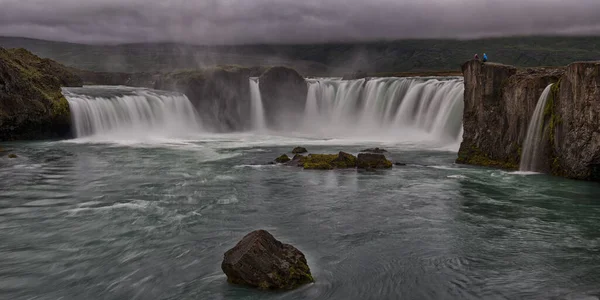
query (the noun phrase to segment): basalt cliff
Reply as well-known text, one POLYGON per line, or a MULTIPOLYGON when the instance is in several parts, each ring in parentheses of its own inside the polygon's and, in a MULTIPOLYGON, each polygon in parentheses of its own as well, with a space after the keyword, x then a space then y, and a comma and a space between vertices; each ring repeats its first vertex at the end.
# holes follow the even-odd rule
POLYGON ((554 83, 544 110, 543 120, 542 163, 539 171, 569 178, 600 181, 600 62, 575 62, 564 68, 547 68, 519 69, 509 66, 471 60, 462 66, 465 85, 464 99, 465 103, 463 119, 464 133, 458 156, 457 163, 497 167, 508 169, 518 169, 523 145, 534 109, 542 92, 549 84, 554 83))

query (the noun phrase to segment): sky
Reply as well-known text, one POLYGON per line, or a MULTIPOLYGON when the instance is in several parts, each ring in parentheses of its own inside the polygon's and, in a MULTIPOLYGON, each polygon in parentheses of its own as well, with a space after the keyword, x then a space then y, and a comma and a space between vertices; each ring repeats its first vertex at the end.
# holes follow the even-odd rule
POLYGON ((418 38, 456 38, 465 39, 517 35, 600 35, 600 0, 241 0, 0 0, 0 36, 16 36, 83 43, 178 42, 196 44, 310 43, 418 38))

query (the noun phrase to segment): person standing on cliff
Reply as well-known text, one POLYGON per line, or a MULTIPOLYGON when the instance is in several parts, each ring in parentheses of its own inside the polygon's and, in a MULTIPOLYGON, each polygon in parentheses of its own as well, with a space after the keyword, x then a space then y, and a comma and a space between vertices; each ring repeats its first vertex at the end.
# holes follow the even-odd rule
POLYGON ((479 60, 479 58, 478 54, 475 54, 474 56, 474 60, 479 60))
POLYGON ((487 57, 486 53, 483 53, 483 60, 481 61, 486 62, 488 61, 488 57, 487 57))

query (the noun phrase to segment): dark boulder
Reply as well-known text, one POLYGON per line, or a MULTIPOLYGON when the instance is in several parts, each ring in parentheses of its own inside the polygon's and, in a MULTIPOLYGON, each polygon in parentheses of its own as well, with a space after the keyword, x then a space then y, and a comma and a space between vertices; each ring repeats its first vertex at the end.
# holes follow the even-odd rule
POLYGON ((293 154, 297 154, 306 153, 308 152, 306 148, 302 147, 295 147, 292 151, 293 154))
POLYGON ((406 166, 406 163, 396 162, 393 164, 396 166, 406 166))
POLYGON ((388 168, 392 168, 392 162, 387 159, 384 154, 368 153, 358 153, 357 164, 358 168, 363 169, 371 169, 388 168))
POLYGON ((356 161, 356 157, 351 154, 343 152, 339 152, 338 154, 312 154, 308 155, 305 160, 303 165, 304 169, 315 169, 328 170, 338 168, 355 168, 357 164, 356 161))
POLYGON ((282 155, 275 159, 275 162, 280 163, 286 163, 290 161, 290 159, 286 154, 282 154, 282 155))
POLYGON ((293 289, 305 284, 310 283, 314 281, 309 268, 304 254, 294 247, 288 244, 284 244, 274 238, 271 234, 264 230, 259 230, 251 232, 247 235, 231 249, 226 252, 221 267, 223 271, 227 276, 229 283, 244 285, 266 289, 293 289))
POLYGON ((19 157, 15 154, 11 153, 12 154, 8 154, 8 158, 15 158, 19 157))
POLYGON ((370 148, 362 150, 361 152, 374 153, 383 153, 388 152, 388 151, 382 148, 381 148, 375 147, 377 148, 370 148))

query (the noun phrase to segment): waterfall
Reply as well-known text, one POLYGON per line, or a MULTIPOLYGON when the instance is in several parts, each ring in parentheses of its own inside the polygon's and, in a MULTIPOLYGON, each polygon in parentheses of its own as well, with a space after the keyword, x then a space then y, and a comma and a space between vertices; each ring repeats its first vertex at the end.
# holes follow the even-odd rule
POLYGON ((255 130, 262 131, 266 129, 266 123, 264 115, 264 112, 261 95, 260 91, 258 78, 250 78, 249 80, 251 95, 252 122, 253 129, 255 130))
POLYGON ((462 78, 379 78, 344 81, 335 79, 307 79, 309 86, 303 126, 308 131, 334 135, 346 135, 371 137, 379 135, 420 138, 426 135, 449 142, 460 141, 462 129, 463 98, 464 88, 462 78))
POLYGON ((520 167, 520 171, 538 171, 539 156, 543 146, 544 114, 544 110, 553 84, 549 84, 543 91, 538 101, 528 127, 527 133, 522 152, 520 167))
POLYGON ((86 87, 82 88, 64 88, 63 92, 69 103, 73 124, 74 133, 76 137, 94 136, 122 137, 123 136, 135 138, 146 136, 182 137, 198 132, 201 128, 195 109, 185 95, 145 89, 139 89, 120 87, 86 87))

